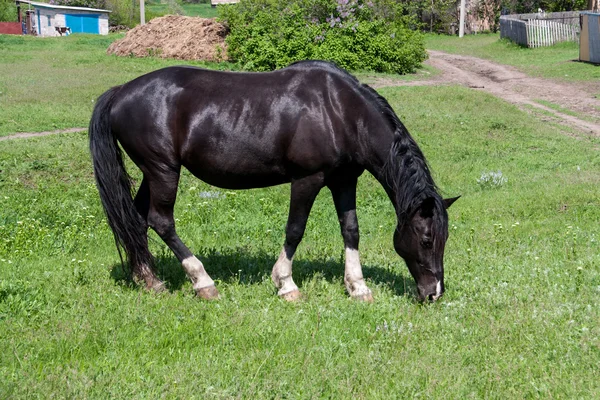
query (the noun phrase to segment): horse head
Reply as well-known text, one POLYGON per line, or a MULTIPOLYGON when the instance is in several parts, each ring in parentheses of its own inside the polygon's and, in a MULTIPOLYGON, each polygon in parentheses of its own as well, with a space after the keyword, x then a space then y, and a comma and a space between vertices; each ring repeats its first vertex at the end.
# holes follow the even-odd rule
POLYGON ((405 261, 416 283, 419 297, 423 301, 434 301, 440 298, 444 292, 444 271, 443 260, 445 244, 448 237, 447 209, 459 197, 437 201, 432 196, 422 202, 411 214, 404 224, 398 226, 394 233, 394 247, 396 251, 405 261))

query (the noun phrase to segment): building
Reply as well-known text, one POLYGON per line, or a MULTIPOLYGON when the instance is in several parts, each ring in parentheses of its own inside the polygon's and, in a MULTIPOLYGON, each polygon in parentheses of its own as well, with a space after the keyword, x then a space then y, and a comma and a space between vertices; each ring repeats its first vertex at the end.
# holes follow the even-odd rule
POLYGON ((580 43, 579 60, 589 62, 596 64, 600 64, 600 13, 582 12, 581 15, 581 28, 580 43))
POLYGON ((63 6, 25 0, 16 0, 19 16, 19 21, 22 21, 23 27, 23 33, 41 36, 59 36, 74 33, 86 33, 107 35, 109 32, 109 22, 108 18, 110 11, 106 10, 81 7, 63 6))

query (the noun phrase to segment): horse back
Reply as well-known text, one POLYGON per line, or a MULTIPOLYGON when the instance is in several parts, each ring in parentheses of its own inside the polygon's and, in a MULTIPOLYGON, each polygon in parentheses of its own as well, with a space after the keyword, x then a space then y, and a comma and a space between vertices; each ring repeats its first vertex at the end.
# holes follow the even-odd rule
POLYGON ((311 62, 296 64, 284 69, 267 73, 239 73, 215 71, 189 67, 170 67, 150 73, 123 85, 111 111, 112 128, 125 150, 138 165, 165 164, 160 166, 177 168, 182 165, 203 180, 217 186, 235 188, 266 186, 285 182, 320 171, 332 170, 341 165, 358 161, 361 141, 357 139, 358 132, 373 111, 359 89, 360 84, 352 77, 326 63, 311 62))

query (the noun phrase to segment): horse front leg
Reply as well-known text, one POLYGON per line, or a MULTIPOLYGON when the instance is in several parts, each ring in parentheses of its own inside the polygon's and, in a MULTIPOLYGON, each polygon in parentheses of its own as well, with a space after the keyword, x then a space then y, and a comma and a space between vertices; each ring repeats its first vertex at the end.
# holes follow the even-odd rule
POLYGON ((351 297, 363 301, 372 302, 373 298, 371 290, 367 286, 363 277, 358 248, 359 246, 359 230, 356 212, 356 191, 357 179, 345 182, 333 183, 328 186, 331 191, 340 225, 345 247, 345 269, 344 280, 346 288, 351 297))
POLYGON ((309 214, 315 199, 324 184, 324 175, 320 173, 297 180, 292 181, 291 186, 290 207, 286 229, 286 237, 284 245, 279 257, 272 270, 272 279, 278 290, 278 295, 288 301, 295 301, 301 297, 300 291, 292 278, 292 260, 298 246, 303 236, 309 214))

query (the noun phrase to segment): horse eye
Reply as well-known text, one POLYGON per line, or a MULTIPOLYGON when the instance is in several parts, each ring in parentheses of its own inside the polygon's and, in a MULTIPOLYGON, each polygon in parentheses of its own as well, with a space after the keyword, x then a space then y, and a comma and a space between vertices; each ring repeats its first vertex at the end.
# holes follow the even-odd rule
POLYGON ((422 240, 421 242, 421 246, 425 248, 429 249, 433 247, 433 242, 430 240, 422 240))

